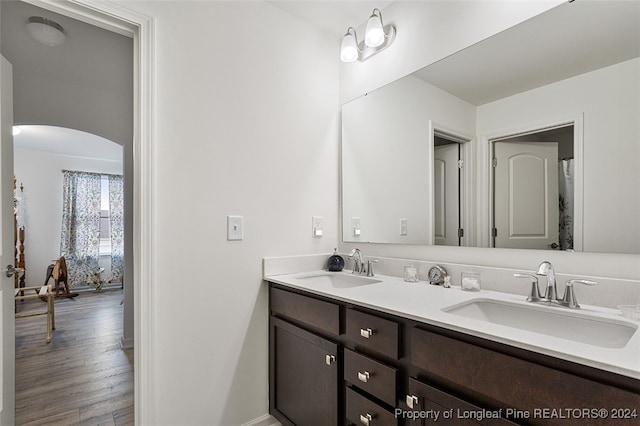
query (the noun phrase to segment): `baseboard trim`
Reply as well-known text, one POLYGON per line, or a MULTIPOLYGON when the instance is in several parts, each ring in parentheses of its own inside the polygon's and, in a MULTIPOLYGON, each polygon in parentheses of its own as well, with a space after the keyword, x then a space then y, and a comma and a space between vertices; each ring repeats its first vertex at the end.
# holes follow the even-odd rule
POLYGON ((129 349, 134 347, 134 339, 132 338, 126 339, 123 337, 121 337, 120 341, 120 345, 121 349, 129 349))
POLYGON ((265 415, 259 417, 255 419, 243 424, 242 426, 281 426, 281 423, 275 418, 269 414, 265 414, 265 415))

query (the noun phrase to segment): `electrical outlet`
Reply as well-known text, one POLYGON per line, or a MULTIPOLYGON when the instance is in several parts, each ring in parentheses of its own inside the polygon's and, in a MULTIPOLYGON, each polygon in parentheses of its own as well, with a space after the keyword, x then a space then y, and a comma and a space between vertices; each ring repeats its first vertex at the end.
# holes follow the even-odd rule
POLYGON ((227 240, 230 241, 243 240, 244 235, 243 234, 244 230, 243 221, 243 216, 227 216, 227 240))
POLYGON ((321 238, 323 235, 323 217, 316 216, 312 216, 312 236, 315 238, 321 238))

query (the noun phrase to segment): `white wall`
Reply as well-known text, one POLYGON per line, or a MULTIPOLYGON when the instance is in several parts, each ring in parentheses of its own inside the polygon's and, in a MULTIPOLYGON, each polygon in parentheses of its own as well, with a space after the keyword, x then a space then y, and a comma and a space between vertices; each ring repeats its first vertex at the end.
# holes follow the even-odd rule
POLYGON ((533 123, 549 122, 569 114, 584 114, 583 151, 584 185, 583 250, 587 252, 626 253, 640 253, 640 168, 636 166, 640 155, 640 78, 640 57, 516 95, 478 107, 477 112, 477 135, 492 135, 516 127, 533 123))
POLYGON ((63 185, 63 177, 62 170, 74 170, 113 174, 122 174, 122 162, 84 158, 16 148, 14 152, 14 173, 17 179, 17 185, 23 184, 27 208, 27 224, 25 228, 25 256, 27 285, 42 285, 46 275, 47 266, 55 259, 60 256, 60 239, 62 219, 63 185))
POLYGON ((307 253, 330 253, 338 240, 338 40, 261 1, 257 2, 138 2, 125 5, 155 19, 155 176, 154 213, 156 226, 154 271, 155 341, 155 425, 238 425, 264 415, 268 409, 268 293, 262 278, 261 257, 307 253), (226 241, 226 215, 244 215, 244 241, 226 241), (311 216, 324 216, 325 237, 318 239, 311 238, 311 216))
POLYGON ((433 163, 429 124, 430 120, 460 133, 473 134, 475 130, 475 106, 413 76, 407 76, 342 106, 342 120, 343 240, 347 241, 425 244, 433 241, 431 217, 433 195, 431 168, 426 166, 433 163), (351 217, 360 217, 362 234, 358 237, 352 236, 351 217), (400 218, 407 219, 407 235, 400 236, 400 218))

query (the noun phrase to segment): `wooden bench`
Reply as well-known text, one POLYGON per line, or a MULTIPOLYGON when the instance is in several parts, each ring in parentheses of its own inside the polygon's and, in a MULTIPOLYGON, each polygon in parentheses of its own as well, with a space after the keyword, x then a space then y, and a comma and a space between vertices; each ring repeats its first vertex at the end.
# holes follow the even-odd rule
POLYGON ((41 286, 27 287, 16 288, 14 296, 16 302, 25 299, 40 299, 46 301, 46 310, 40 311, 21 313, 16 312, 15 317, 20 318, 43 315, 47 315, 46 341, 48 344, 51 340, 51 333, 55 328, 54 303, 54 299, 51 285, 45 285, 41 286), (20 294, 22 291, 34 290, 35 294, 20 294))

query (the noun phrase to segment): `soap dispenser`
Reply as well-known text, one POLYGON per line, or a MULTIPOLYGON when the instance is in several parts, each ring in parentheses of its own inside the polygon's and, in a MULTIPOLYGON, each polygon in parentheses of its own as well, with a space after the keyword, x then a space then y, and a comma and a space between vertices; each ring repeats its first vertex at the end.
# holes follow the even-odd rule
POLYGON ((329 257, 328 262, 328 269, 329 271, 338 272, 343 270, 345 263, 344 259, 339 255, 338 256, 337 250, 335 247, 333 255, 329 257))

